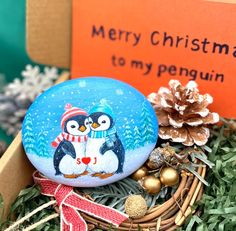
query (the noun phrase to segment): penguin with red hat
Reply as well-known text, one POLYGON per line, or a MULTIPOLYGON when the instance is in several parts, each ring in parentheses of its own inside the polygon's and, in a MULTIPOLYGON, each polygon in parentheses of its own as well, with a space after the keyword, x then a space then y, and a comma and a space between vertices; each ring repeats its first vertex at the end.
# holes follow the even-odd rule
POLYGON ((66 178, 76 178, 83 175, 87 175, 89 173, 86 171, 87 167, 87 160, 85 156, 86 143, 90 129, 87 112, 84 110, 76 107, 72 107, 72 105, 68 104, 65 107, 65 111, 61 119, 61 123, 62 133, 52 142, 52 146, 56 149, 54 155, 54 161, 55 175, 62 175, 66 178))

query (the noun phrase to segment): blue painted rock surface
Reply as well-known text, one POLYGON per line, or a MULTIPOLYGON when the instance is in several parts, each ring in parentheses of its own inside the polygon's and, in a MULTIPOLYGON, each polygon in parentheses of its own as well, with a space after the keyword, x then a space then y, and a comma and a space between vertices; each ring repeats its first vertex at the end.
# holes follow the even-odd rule
POLYGON ((158 126, 155 113, 151 105, 142 94, 132 87, 122 82, 107 78, 91 77, 67 81, 55 86, 46 91, 38 97, 29 109, 23 123, 22 135, 24 148, 29 159, 36 168, 47 177, 59 183, 80 187, 93 187, 108 184, 124 178, 131 174, 141 166, 147 159, 150 153, 154 147, 157 139, 158 126))

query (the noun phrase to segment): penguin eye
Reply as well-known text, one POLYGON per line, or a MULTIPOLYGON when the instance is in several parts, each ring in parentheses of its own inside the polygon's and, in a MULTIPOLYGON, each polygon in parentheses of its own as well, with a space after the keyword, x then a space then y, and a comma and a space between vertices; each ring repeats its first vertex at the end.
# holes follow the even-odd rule
POLYGON ((75 128, 76 126, 75 125, 71 125, 71 128, 75 128))
POLYGON ((88 123, 91 124, 94 122, 92 120, 89 116, 88 121, 88 123))
POLYGON ((104 119, 102 122, 103 124, 107 122, 105 121, 104 119))
POLYGON ((88 123, 90 122, 86 122, 86 125, 90 124, 88 123))

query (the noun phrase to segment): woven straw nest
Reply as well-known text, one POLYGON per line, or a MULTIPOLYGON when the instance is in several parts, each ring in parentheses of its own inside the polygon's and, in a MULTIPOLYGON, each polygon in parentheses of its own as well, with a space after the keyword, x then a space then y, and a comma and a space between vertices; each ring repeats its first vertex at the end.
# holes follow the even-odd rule
MULTIPOLYGON (((114 230, 135 231, 139 230, 148 231, 154 231, 163 230, 167 231, 175 230, 183 224, 185 220, 189 215, 198 212, 192 209, 192 205, 197 201, 201 199, 203 192, 203 184, 197 177, 192 174, 182 170, 181 175, 181 179, 178 188, 170 199, 160 205, 157 205, 148 211, 146 215, 142 218, 138 219, 129 219, 124 222, 117 228, 111 226, 111 224, 105 222, 88 215, 81 212, 82 217, 87 221, 89 231, 95 228, 99 228, 103 230, 114 230)), ((206 172, 206 167, 199 166, 197 170, 198 173, 204 180, 206 172)), ((198 161, 196 164, 201 164, 202 162, 198 161)), ((59 212, 57 207, 56 210, 59 212)))

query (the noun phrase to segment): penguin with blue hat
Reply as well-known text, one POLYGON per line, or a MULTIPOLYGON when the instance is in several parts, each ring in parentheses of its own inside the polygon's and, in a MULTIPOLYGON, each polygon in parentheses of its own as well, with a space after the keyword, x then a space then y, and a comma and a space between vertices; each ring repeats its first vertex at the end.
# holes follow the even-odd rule
POLYGON ((125 158, 125 150, 121 141, 117 133, 115 125, 115 116, 112 109, 106 100, 102 99, 100 103, 92 108, 89 112, 89 122, 91 130, 87 143, 86 148, 86 157, 90 157, 92 161, 88 165, 91 172, 93 172, 92 176, 96 177, 100 177, 102 179, 108 178, 116 173, 123 173, 123 169, 125 158))

